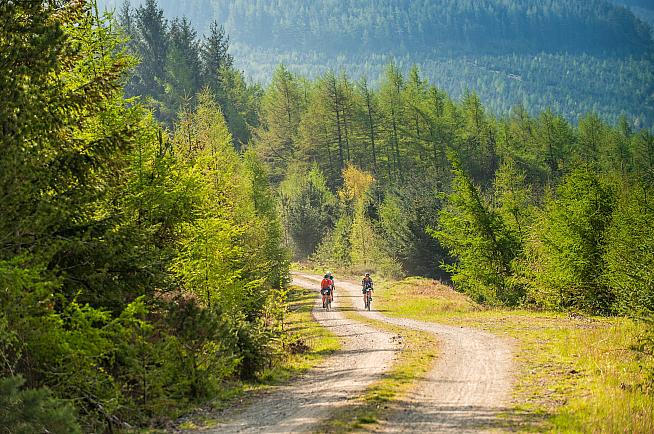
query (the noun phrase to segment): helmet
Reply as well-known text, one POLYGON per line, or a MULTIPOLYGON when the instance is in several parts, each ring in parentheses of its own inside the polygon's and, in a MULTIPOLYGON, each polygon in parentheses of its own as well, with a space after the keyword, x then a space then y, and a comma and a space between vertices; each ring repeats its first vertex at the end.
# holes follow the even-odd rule
POLYGON ((328 272, 327 274, 329 277, 333 277, 333 273, 332 272, 328 272))
POLYGON ((365 275, 367 277, 371 276, 370 275, 370 273, 366 272, 365 275))

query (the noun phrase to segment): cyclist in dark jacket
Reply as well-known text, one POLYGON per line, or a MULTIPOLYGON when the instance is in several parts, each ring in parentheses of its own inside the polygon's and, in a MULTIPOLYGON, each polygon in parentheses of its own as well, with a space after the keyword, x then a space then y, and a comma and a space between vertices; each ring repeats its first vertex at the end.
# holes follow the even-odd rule
POLYGON ((372 293, 374 290, 373 286, 373 282, 371 278, 369 273, 365 273, 365 275, 362 281, 362 289, 364 304, 365 307, 366 305, 366 297, 369 296, 372 298, 372 293))

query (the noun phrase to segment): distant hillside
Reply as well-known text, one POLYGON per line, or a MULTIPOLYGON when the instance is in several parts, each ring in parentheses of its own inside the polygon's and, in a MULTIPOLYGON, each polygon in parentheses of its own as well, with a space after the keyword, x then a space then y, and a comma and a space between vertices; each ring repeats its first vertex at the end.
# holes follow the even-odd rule
MULTIPOLYGON (((639 126, 651 126, 654 122, 654 45, 649 26, 641 19, 636 18, 629 8, 647 9, 647 1, 624 0, 626 8, 604 0, 547 0, 540 2, 520 0, 241 0, 159 0, 168 17, 186 15, 202 33, 213 19, 222 23, 230 36, 236 63, 254 80, 267 82, 275 65, 284 62, 294 71, 313 76, 329 68, 342 69, 353 75, 366 74, 374 81, 387 63, 394 60, 405 70, 413 63, 418 64, 428 78, 457 98, 466 89, 475 90, 486 104, 500 114, 519 102, 534 113, 550 106, 573 120, 581 113, 592 110, 610 121, 625 113, 639 126)), ((118 3, 110 0, 106 4, 118 3)))
POLYGON ((323 52, 391 52, 395 54, 420 51, 427 52, 470 53, 543 52, 639 54, 654 47, 649 32, 629 11, 602 0, 552 0, 540 2, 537 6, 532 1, 516 0, 325 0, 269 0, 264 2, 255 0, 184 0, 160 0, 160 4, 169 16, 186 15, 202 30, 207 28, 212 18, 224 23, 226 28, 236 41, 263 48, 316 50, 323 52))
POLYGON ((650 0, 613 0, 617 4, 624 5, 632 11, 636 17, 649 24, 650 27, 654 29, 654 1, 650 0))

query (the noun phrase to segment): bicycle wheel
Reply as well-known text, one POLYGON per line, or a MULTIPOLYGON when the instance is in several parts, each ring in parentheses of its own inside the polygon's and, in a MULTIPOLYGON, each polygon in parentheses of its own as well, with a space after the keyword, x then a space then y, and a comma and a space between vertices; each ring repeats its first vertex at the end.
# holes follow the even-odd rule
POLYGON ((367 310, 370 311, 371 307, 371 303, 370 296, 368 296, 366 306, 367 310))

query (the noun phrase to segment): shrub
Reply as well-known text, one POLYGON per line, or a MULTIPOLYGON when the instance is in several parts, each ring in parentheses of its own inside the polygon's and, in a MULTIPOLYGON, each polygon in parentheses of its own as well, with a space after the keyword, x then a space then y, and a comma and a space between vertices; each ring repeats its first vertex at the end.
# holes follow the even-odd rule
POLYGON ((2 424, 0 428, 0 434, 28 434, 48 432, 54 434, 73 434, 82 432, 76 421, 73 407, 68 403, 53 397, 49 390, 45 388, 33 389, 22 389, 25 382, 23 376, 11 376, 0 379, 0 420, 2 424))

